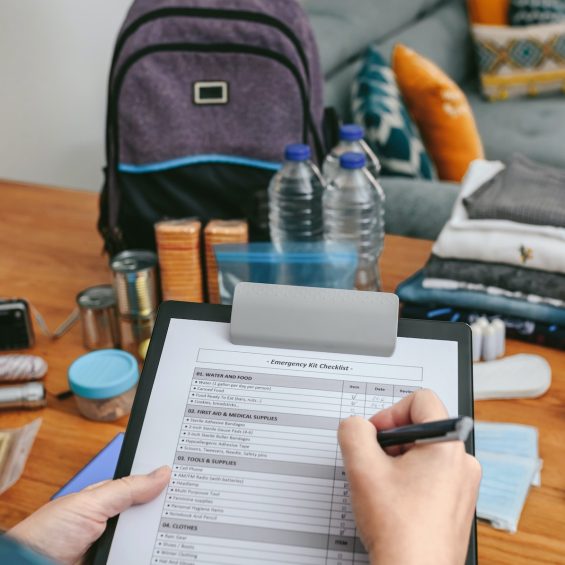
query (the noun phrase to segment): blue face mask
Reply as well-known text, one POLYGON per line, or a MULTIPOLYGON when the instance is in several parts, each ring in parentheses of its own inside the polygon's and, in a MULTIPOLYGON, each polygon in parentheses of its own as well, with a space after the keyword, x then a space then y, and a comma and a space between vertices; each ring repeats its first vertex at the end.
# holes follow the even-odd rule
POLYGON ((540 471, 542 462, 538 456, 538 433, 536 428, 519 425, 475 422, 476 455, 481 464, 483 472, 477 506, 477 517, 490 521, 495 528, 504 529, 512 532, 516 532, 521 512, 531 485, 540 486, 540 471))

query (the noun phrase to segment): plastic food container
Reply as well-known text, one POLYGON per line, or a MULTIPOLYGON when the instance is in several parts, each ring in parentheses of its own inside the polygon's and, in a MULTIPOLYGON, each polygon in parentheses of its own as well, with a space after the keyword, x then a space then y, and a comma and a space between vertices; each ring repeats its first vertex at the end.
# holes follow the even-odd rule
POLYGON ((112 349, 105 349, 92 352, 81 356, 72 363, 68 371, 68 377, 70 388, 75 396, 78 408, 82 415, 89 419, 101 421, 112 421, 120 418, 130 413, 136 391, 139 375, 138 363, 134 356, 124 351, 112 349))

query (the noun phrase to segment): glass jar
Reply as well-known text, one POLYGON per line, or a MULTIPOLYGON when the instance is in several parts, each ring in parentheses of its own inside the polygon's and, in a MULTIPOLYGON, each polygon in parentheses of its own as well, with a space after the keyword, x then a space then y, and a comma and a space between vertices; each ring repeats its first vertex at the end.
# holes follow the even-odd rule
POLYGON ((75 396, 79 412, 86 418, 101 421, 113 421, 129 414, 133 403, 139 378, 139 370, 136 358, 128 352, 112 349, 93 351, 80 357, 71 364, 68 371, 68 377, 70 388, 75 396))

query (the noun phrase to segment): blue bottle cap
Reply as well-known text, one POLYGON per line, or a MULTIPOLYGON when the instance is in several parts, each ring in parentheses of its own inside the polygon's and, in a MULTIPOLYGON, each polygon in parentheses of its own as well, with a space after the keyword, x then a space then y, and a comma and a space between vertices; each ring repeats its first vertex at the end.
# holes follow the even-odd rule
POLYGON ((340 140, 349 141, 357 141, 363 139, 364 131, 361 125, 354 124, 345 124, 340 126, 339 132, 339 136, 340 140))
POLYGON ((340 156, 340 167, 344 169, 359 169, 364 167, 366 163, 366 159, 364 153, 352 152, 347 152, 340 156))
POLYGON ((285 147, 285 160, 297 162, 302 161, 308 160, 311 155, 311 151, 309 146, 304 144, 290 144, 285 147))
POLYGON ((81 397, 89 399, 105 399, 117 396, 132 388, 137 382, 139 378, 139 372, 137 360, 133 355, 124 351, 112 349, 108 349, 90 352, 76 359, 69 368, 68 373, 69 386, 74 393, 81 397))

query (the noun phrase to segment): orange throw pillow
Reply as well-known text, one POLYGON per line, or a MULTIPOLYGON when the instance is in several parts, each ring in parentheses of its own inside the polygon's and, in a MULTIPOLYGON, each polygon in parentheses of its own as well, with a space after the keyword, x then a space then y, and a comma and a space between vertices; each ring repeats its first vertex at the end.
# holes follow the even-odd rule
POLYGON ((508 25, 509 21, 508 17, 510 0, 468 0, 468 6, 469 18, 473 24, 494 25, 508 25))
POLYGON ((396 44, 393 54, 393 69, 401 92, 407 107, 418 127, 426 148, 435 164, 440 179, 460 182, 472 160, 484 158, 484 151, 472 112, 466 97, 459 87, 442 71, 430 61, 403 45, 396 44))

